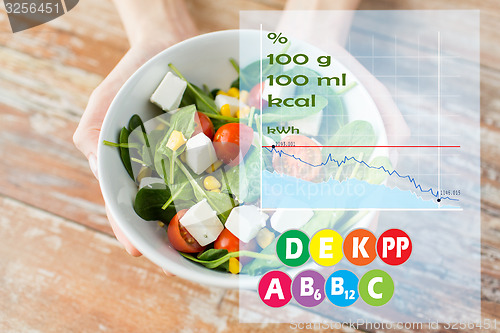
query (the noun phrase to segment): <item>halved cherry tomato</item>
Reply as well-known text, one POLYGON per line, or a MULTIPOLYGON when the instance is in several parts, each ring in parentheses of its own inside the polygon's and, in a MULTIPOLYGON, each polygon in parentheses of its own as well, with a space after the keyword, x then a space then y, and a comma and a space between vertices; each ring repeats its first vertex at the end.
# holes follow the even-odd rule
POLYGON ((184 216, 188 209, 184 209, 180 211, 173 217, 168 226, 167 233, 170 242, 174 248, 178 251, 188 253, 195 253, 203 251, 205 247, 202 247, 191 235, 178 221, 184 216))
POLYGON ((214 127, 212 122, 209 117, 204 114, 201 112, 196 112, 195 116, 195 120, 196 124, 192 137, 202 132, 208 137, 212 140, 214 135, 214 127))
POLYGON ((274 153, 273 158, 273 166, 276 171, 290 176, 308 181, 313 181, 317 179, 321 169, 320 165, 322 161, 321 151, 316 142, 306 136, 300 135, 290 135, 283 138, 281 141, 294 144, 294 146, 290 146, 276 147, 276 150, 285 152, 285 154, 274 153), (295 146, 310 146, 308 147, 293 147, 295 146))
POLYGON ((213 143, 218 159, 222 160, 226 164, 230 166, 234 166, 239 164, 249 150, 253 140, 253 129, 246 125, 239 123, 229 123, 220 127, 217 131, 214 137, 213 143))
POLYGON ((264 83, 266 82, 262 81, 264 82, 259 83, 252 88, 249 93, 248 99, 248 103, 247 104, 251 107, 255 107, 255 108, 260 110, 261 104, 261 98, 262 100, 262 106, 264 110, 268 105, 268 103, 266 100, 262 99, 262 94, 264 87, 264 83))
MULTIPOLYGON (((258 248, 255 238, 247 243, 242 242, 227 229, 224 229, 221 233, 217 239, 214 244, 214 249, 225 249, 229 252, 236 252, 240 250, 245 251, 250 251, 255 252, 258 248)), ((243 256, 244 257, 237 257, 238 261, 239 260, 243 266, 244 265, 255 259, 251 257, 247 257, 243 256)))
POLYGON ((215 241, 214 246, 215 249, 225 249, 229 251, 227 252, 237 252, 239 249, 239 239, 231 233, 228 229, 224 229, 215 241))

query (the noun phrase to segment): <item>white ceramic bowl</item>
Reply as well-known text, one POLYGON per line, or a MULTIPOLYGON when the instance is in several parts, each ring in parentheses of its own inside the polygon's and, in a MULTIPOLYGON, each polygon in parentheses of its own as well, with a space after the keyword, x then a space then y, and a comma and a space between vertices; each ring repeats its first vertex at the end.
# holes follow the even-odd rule
MULTIPOLYGON (((165 50, 147 62, 132 75, 120 90, 110 106, 101 130, 98 149, 98 171, 102 193, 110 213, 124 234, 137 249, 151 261, 177 276, 206 285, 228 288, 237 288, 254 289, 258 282, 259 277, 236 275, 209 270, 182 257, 169 243, 165 230, 158 227, 156 222, 148 222, 139 218, 134 211, 133 203, 137 189, 135 183, 131 180, 123 166, 117 149, 102 145, 103 140, 115 141, 121 128, 127 124, 131 116, 136 113, 146 120, 158 115, 160 110, 149 102, 149 98, 161 80, 168 71, 168 64, 173 63, 187 79, 198 85, 207 84, 210 88, 221 87, 229 87, 230 83, 236 78, 236 74, 228 60, 231 57, 238 59, 240 34, 244 33, 259 46, 259 31, 248 31, 230 30, 206 34, 184 41, 165 50)), ((355 94, 347 95, 345 102, 348 110, 359 110, 350 113, 349 119, 366 119, 367 114, 381 138, 379 144, 384 144, 385 138, 383 125, 374 103, 364 88, 358 85, 355 94), (363 108, 356 107, 363 100, 363 108)), ((372 217, 368 216, 360 223, 359 227, 365 227, 372 217)), ((311 53, 319 51, 311 49, 311 53)), ((249 64, 244 62, 240 66, 249 64)))

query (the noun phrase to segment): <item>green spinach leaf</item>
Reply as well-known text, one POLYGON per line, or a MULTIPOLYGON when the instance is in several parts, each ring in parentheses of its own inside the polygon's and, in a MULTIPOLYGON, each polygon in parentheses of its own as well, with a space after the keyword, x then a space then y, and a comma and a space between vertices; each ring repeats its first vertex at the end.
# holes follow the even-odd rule
POLYGON ((182 171, 188 180, 192 187, 195 198, 199 201, 206 199, 212 208, 216 211, 223 224, 226 220, 228 215, 229 210, 232 209, 232 201, 229 194, 221 192, 221 193, 206 191, 203 188, 194 177, 197 177, 197 175, 193 175, 180 160, 176 160, 176 163, 181 171, 182 171))
POLYGON ((166 209, 162 209, 162 206, 168 201, 171 196, 171 191, 166 185, 157 183, 142 188, 137 193, 134 204, 134 211, 142 218, 149 221, 154 220, 158 220, 169 223, 178 210, 190 207, 193 203, 190 201, 176 200, 175 205, 169 205, 166 209))
POLYGON ((175 151, 173 151, 167 147, 167 143, 174 130, 182 133, 185 138, 190 138, 194 131, 196 124, 195 120, 196 108, 193 104, 192 105, 179 109, 170 119, 171 126, 160 141, 156 144, 154 154, 153 152, 154 167, 158 174, 162 176, 168 184, 172 185, 176 182, 186 180, 186 178, 181 176, 179 179, 176 179, 178 174, 180 174, 175 163, 178 157, 185 149, 185 145, 182 146, 175 151))
POLYGON ((169 66, 174 72, 176 74, 187 83, 187 89, 189 90, 189 94, 191 94, 191 98, 194 99, 197 108, 201 111, 208 113, 219 114, 219 113, 215 105, 215 101, 200 88, 189 82, 179 71, 173 64, 169 64, 169 66))
POLYGON ((269 59, 264 59, 262 62, 263 73, 261 78, 260 65, 260 60, 256 61, 248 65, 244 68, 240 70, 239 85, 243 91, 244 90, 250 91, 255 85, 265 80, 268 75, 274 75, 280 72, 282 66, 274 64, 275 65, 270 65, 269 59))
POLYGON ((258 148, 252 147, 241 164, 233 167, 226 171, 225 172, 225 180, 232 193, 237 197, 239 201, 250 202, 257 200, 260 196, 260 179, 261 167, 260 152, 258 148))
POLYGON ((331 211, 323 210, 315 211, 314 216, 300 229, 311 237, 318 231, 325 228, 332 229, 336 224, 344 215, 345 211, 337 210, 331 211))
MULTIPOLYGON (((133 170, 130 157, 130 153, 129 148, 121 147, 119 149, 120 153, 120 157, 125 168, 131 179, 135 181, 133 170)), ((118 142, 121 144, 128 144, 128 140, 130 132, 129 131, 126 127, 123 127, 121 131, 120 132, 118 142)))
POLYGON ((247 257, 258 258, 266 260, 274 259, 277 255, 270 255, 249 251, 240 251, 223 254, 224 252, 220 250, 216 250, 212 251, 209 249, 199 255, 200 256, 208 259, 200 259, 200 257, 195 257, 192 255, 180 252, 182 256, 188 259, 201 264, 210 269, 215 269, 221 265, 227 262, 230 258, 243 257, 247 257), (206 255, 205 252, 209 252, 206 255))
POLYGON ((284 268, 285 266, 279 259, 276 254, 276 248, 277 238, 273 242, 261 251, 261 257, 254 260, 243 267, 242 272, 243 273, 254 276, 262 274, 270 270, 284 268))
MULTIPOLYGON (((229 253, 228 250, 224 249, 208 249, 198 255, 196 259, 203 261, 207 261, 211 262, 215 260, 217 260, 223 257, 229 253)), ((213 269, 215 269, 224 271, 228 272, 229 270, 229 259, 218 266, 213 269)))
MULTIPOLYGON (((326 144, 330 146, 340 146, 331 148, 327 147, 323 149, 322 153, 325 160, 329 155, 337 161, 343 161, 345 157, 349 158, 353 157, 357 159, 361 157, 368 160, 374 148, 372 147, 352 147, 355 146, 372 146, 376 144, 377 138, 372 126, 369 122, 361 120, 355 120, 342 127, 326 144)), ((325 166, 329 171, 337 169, 337 165, 334 163, 329 163, 325 166)))

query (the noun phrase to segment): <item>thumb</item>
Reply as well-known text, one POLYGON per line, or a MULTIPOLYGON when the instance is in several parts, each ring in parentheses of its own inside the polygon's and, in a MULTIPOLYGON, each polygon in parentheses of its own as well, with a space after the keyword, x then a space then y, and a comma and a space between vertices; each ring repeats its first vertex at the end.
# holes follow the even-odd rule
POLYGON ((89 165, 96 178, 98 178, 97 169, 97 147, 102 124, 106 113, 116 92, 106 92, 102 87, 103 84, 93 92, 77 128, 73 136, 73 141, 75 145, 85 156, 89 161, 89 165))
POLYGON ((108 76, 92 93, 88 103, 73 137, 74 144, 85 156, 89 161, 90 168, 98 179, 96 164, 97 166, 97 152, 98 142, 102 124, 110 105, 120 88, 125 82, 141 64, 134 52, 129 51, 108 76))

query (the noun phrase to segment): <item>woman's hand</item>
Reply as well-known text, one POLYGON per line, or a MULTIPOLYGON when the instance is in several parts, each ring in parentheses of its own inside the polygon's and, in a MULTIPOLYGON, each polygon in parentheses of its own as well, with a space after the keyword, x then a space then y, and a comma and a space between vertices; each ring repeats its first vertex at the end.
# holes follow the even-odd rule
MULTIPOLYGON (((148 7, 136 0, 116 0, 115 4, 121 17, 131 45, 129 50, 111 72, 92 93, 87 106, 73 137, 74 144, 88 159, 90 168, 97 179, 100 179, 97 170, 97 150, 99 135, 104 118, 112 101, 119 90, 130 76, 144 63, 158 53, 172 45, 197 34, 196 29, 185 7, 183 0, 148 0, 148 7)), ((127 239, 119 228, 106 208, 107 215, 114 233, 119 242, 124 246, 128 253, 134 256, 142 255, 127 239)))
MULTIPOLYGON (((97 150, 99 135, 104 118, 113 99, 126 80, 144 63, 162 49, 162 48, 138 44, 130 48, 130 49, 112 71, 92 93, 87 106, 73 137, 73 140, 76 146, 88 159, 90 168, 98 180, 97 165, 97 150)), ((107 215, 115 235, 120 242, 131 255, 140 256, 141 254, 126 238, 118 227, 106 208, 107 215)), ((164 48, 169 45, 163 45, 164 48)))

